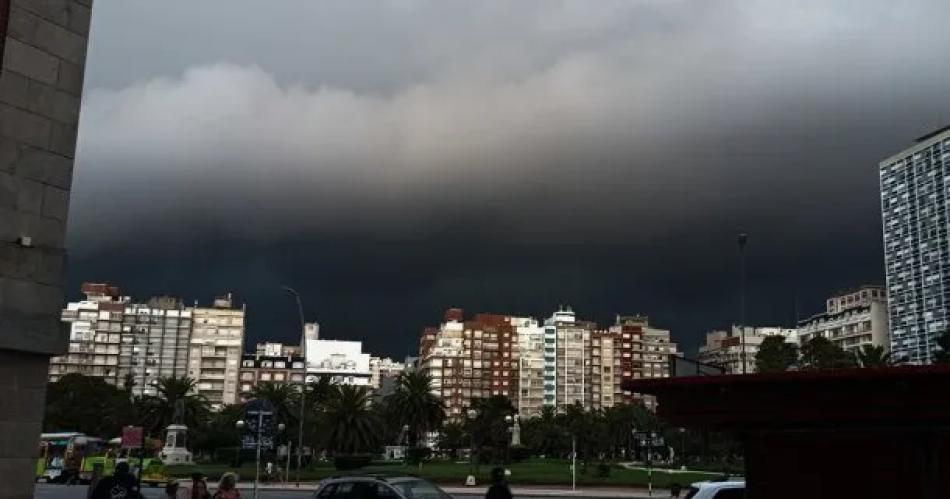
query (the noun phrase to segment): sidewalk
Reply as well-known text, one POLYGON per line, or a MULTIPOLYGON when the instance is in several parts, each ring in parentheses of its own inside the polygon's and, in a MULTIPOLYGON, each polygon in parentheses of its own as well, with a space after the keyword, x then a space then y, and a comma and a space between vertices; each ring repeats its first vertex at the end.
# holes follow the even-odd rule
MULTIPOLYGON (((663 498, 669 497, 669 492, 662 489, 654 489, 651 497, 645 488, 613 487, 579 487, 575 491, 569 487, 547 486, 525 486, 513 485, 512 492, 515 497, 581 497, 597 499, 604 499, 663 498)), ((259 484, 260 490, 315 491, 317 486, 317 482, 302 482, 299 488, 295 487, 293 482, 288 483, 279 483, 259 484)), ((446 492, 454 496, 484 496, 487 490, 487 486, 476 486, 472 487, 439 485, 446 492)), ((253 489, 253 482, 243 481, 238 484, 239 489, 253 489)))

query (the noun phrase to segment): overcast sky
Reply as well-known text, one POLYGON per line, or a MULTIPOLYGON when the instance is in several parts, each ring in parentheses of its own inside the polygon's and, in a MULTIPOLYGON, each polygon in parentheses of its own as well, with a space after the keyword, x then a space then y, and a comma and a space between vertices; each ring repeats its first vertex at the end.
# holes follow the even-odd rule
POLYGON ((111 280, 138 296, 162 292, 207 302, 215 292, 232 291, 248 303, 250 339, 296 337, 294 303, 279 290, 282 282, 300 289, 309 319, 319 319, 327 336, 365 339, 372 350, 399 356, 416 349, 418 330, 439 321, 445 308, 547 316, 561 303, 571 303, 582 317, 608 324, 614 313, 644 313, 692 350, 703 332, 739 320, 736 232, 749 231, 750 319, 759 324, 784 324, 819 311, 826 295, 840 288, 883 280, 877 162, 950 119, 950 61, 939 49, 950 45, 950 3, 942 0, 762 1, 673 0, 312 2, 97 0, 93 17, 70 222, 70 287, 84 280, 111 280))

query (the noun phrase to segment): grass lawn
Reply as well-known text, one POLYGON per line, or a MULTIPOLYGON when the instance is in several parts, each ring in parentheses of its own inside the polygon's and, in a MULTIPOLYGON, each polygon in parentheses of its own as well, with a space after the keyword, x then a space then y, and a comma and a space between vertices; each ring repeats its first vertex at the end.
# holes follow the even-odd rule
MULTIPOLYGON (((571 485, 571 473, 569 460, 533 459, 511 465, 510 483, 514 485, 571 485)), ((420 467, 397 464, 375 464, 360 470, 367 472, 410 473, 445 485, 462 485, 470 471, 470 464, 447 461, 428 461, 420 467)), ((585 474, 582 465, 578 462, 577 485, 600 486, 619 486, 632 487, 645 486, 648 482, 647 471, 626 469, 618 466, 611 466, 608 476, 598 476, 596 464, 590 464, 585 474)), ((254 474, 253 463, 246 463, 241 469, 233 469, 224 465, 212 464, 189 466, 169 466, 169 476, 186 477, 198 469, 214 481, 225 471, 238 471, 242 480, 253 480, 254 474)), ((653 486, 664 487, 672 483, 683 485, 697 481, 713 478, 719 474, 699 472, 671 473, 661 470, 653 470, 653 486)), ((301 480, 313 481, 339 473, 329 464, 301 470, 301 480)), ((477 481, 481 484, 489 482, 490 465, 481 465, 476 472, 477 481)), ((295 476, 295 470, 291 469, 291 481, 295 476)))

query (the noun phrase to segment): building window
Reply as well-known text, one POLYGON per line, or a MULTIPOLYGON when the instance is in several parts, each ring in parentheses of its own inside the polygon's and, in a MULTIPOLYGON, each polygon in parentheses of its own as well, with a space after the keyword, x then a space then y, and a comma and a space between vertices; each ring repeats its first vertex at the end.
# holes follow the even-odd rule
POLYGON ((260 380, 263 381, 270 381, 271 379, 271 374, 269 373, 261 373, 260 376, 260 380))

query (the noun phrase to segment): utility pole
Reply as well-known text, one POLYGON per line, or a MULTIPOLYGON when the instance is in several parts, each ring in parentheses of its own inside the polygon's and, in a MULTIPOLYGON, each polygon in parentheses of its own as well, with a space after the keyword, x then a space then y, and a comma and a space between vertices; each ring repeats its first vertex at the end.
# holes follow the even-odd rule
POLYGON ((747 373, 745 328, 746 330, 746 256, 745 249, 748 237, 747 233, 740 233, 737 239, 740 257, 740 337, 741 345, 740 349, 741 371, 743 375, 747 373))
MULTIPOLYGON (((295 487, 300 488, 300 474, 302 465, 303 437, 305 410, 306 388, 306 373, 304 373, 304 382, 300 387, 300 401, 299 422, 298 435, 297 458, 297 468, 295 476, 295 487)), ((295 289, 285 285, 283 289, 295 297, 301 331, 301 335, 302 343, 305 333, 305 324, 300 295, 295 289)))

